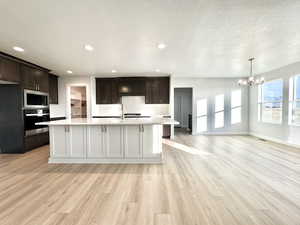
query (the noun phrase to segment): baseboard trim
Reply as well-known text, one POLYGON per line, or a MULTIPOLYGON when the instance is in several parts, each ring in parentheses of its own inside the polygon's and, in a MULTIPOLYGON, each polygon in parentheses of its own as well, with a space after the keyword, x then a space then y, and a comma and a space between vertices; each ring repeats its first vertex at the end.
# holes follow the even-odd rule
POLYGON ((282 139, 274 138, 269 136, 258 134, 253 132, 249 132, 249 135, 255 137, 267 140, 268 141, 274 142, 279 144, 283 144, 291 147, 300 148, 300 145, 291 143, 286 141, 280 140, 282 139))
POLYGON ((123 159, 113 158, 49 158, 48 161, 49 164, 159 164, 163 163, 163 159, 161 157, 157 158, 147 158, 133 159, 127 158, 129 159, 121 158, 123 159))
POLYGON ((215 136, 224 136, 241 135, 246 136, 244 135, 249 135, 249 133, 247 132, 207 132, 203 133, 198 133, 194 135, 200 135, 215 136))

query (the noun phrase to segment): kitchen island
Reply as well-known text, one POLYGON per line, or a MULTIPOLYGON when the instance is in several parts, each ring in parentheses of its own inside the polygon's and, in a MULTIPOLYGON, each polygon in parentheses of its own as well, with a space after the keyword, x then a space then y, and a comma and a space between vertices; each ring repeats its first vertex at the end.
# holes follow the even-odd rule
POLYGON ((162 139, 162 126, 168 124, 178 124, 178 122, 168 118, 136 118, 132 119, 104 118, 99 119, 74 119, 54 121, 38 123, 38 125, 48 125, 50 138, 50 154, 49 163, 159 163, 163 162, 162 139))

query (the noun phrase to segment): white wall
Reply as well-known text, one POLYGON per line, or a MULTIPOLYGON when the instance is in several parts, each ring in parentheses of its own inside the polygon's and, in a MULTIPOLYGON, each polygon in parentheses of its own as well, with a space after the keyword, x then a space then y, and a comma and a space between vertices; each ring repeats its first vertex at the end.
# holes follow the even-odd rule
POLYGON ((300 74, 300 62, 299 62, 265 73, 260 75, 265 77, 266 81, 281 78, 283 78, 284 82, 283 99, 283 113, 282 124, 271 124, 258 121, 258 107, 257 103, 258 95, 258 91, 257 87, 250 88, 250 108, 249 129, 250 133, 257 136, 268 139, 289 144, 300 145, 300 126, 288 126, 288 116, 289 84, 289 78, 295 75, 300 74))
POLYGON ((68 98, 67 93, 70 88, 70 86, 86 86, 87 90, 87 116, 90 117, 91 113, 91 87, 90 77, 82 77, 73 76, 69 77, 59 77, 58 82, 58 96, 59 104, 50 104, 50 116, 51 118, 58 117, 65 117, 69 118, 70 116, 70 107, 66 107, 70 105, 69 101, 68 103, 68 98))
POLYGON ((176 88, 174 94, 174 119, 181 123, 178 125, 181 127, 187 128, 188 126, 188 120, 189 114, 192 114, 192 92, 191 88, 176 88))
MULTIPOLYGON (((174 88, 178 88, 193 87, 193 134, 197 134, 196 113, 196 101, 199 99, 206 98, 208 101, 208 129, 206 134, 244 134, 248 132, 248 87, 239 87, 237 83, 238 79, 224 78, 216 78, 212 79, 208 78, 175 78, 171 77, 171 106, 175 105, 174 104, 174 88), (230 121, 231 115, 231 111, 230 98, 232 90, 242 89, 242 122, 238 124, 232 125, 230 121), (214 102, 215 96, 221 94, 225 94, 225 126, 222 128, 214 129, 214 102)), ((174 107, 171 107, 171 113, 174 119, 174 107)), ((172 127, 172 137, 174 133, 174 129, 172 127)))

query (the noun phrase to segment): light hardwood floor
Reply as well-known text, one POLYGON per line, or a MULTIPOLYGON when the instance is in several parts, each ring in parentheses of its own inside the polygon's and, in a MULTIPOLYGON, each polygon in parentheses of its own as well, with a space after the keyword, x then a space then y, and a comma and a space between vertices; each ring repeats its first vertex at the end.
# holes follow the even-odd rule
POLYGON ((277 144, 260 141, 254 138, 245 136, 192 136, 178 134, 175 140, 166 140, 164 146, 167 161, 162 165, 47 165, 48 151, 47 146, 23 155, 0 155, 0 225, 108 225, 241 225, 300 225, 300 149, 293 148, 277 144))

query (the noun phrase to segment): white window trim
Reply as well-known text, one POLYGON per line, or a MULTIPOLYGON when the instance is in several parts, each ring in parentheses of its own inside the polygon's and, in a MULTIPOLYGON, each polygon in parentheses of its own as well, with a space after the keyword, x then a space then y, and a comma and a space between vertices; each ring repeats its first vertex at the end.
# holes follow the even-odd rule
POLYGON ((198 132, 198 126, 197 129, 197 133, 204 133, 207 132, 208 126, 208 102, 207 98, 203 98, 199 99, 195 102, 197 102, 196 105, 197 103, 198 105, 198 101, 205 100, 206 102, 206 114, 201 114, 203 115, 198 116, 198 112, 195 113, 197 113, 196 117, 196 121, 199 117, 200 118, 206 117, 206 130, 204 131, 200 131, 198 132))
POLYGON ((243 120, 242 115, 242 105, 243 107, 242 102, 242 90, 240 89, 236 90, 233 90, 231 93, 231 97, 230 101, 231 99, 230 105, 231 103, 231 114, 232 116, 232 112, 234 109, 241 108, 241 116, 240 114, 241 119, 240 122, 234 123, 232 123, 232 117, 230 118, 231 122, 230 120, 231 125, 235 125, 243 123, 242 122, 242 118, 243 120), (237 91, 239 90, 241 94, 241 100, 240 105, 232 107, 232 92, 237 91))
MULTIPOLYGON (((259 91, 258 105, 258 110, 260 110, 259 113, 259 117, 258 121, 262 123, 268 124, 281 125, 282 125, 283 121, 283 98, 282 101, 272 101, 264 102, 262 101, 263 97, 263 85, 259 85, 258 88, 261 89, 257 91, 259 91), (282 105, 282 109, 281 118, 280 122, 264 121, 262 119, 262 105, 269 103, 281 103, 282 105)), ((272 82, 278 80, 280 80, 284 82, 282 78, 278 78, 280 79, 275 79, 266 81, 265 83, 272 82)))
MULTIPOLYGON (((214 129, 220 129, 225 127, 225 95, 223 94, 219 94, 222 95, 223 95, 223 109, 221 110, 215 111, 214 114, 214 129), (223 125, 220 127, 216 127, 216 114, 220 113, 223 112, 224 122, 223 120, 223 125)), ((213 106, 216 106, 216 96, 218 96, 217 94, 215 97, 215 105, 213 106)))
POLYGON ((300 104, 300 99, 295 99, 296 93, 296 83, 295 81, 296 77, 299 77, 300 80, 300 75, 294 75, 296 76, 292 76, 289 81, 289 116, 288 123, 289 126, 293 126, 300 127, 300 123, 296 123, 293 121, 294 113, 294 106, 297 101, 297 103, 299 102, 300 104))

